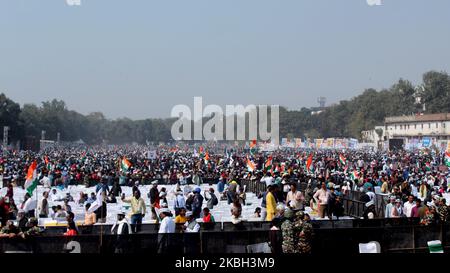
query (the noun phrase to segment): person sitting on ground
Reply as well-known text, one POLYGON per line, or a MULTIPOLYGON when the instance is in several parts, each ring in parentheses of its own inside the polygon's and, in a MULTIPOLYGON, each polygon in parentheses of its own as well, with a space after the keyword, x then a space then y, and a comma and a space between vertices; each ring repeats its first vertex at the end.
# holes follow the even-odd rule
POLYGON ((242 211, 242 207, 239 201, 237 200, 236 200, 232 203, 231 214, 231 222, 234 224, 238 224, 242 222, 242 216, 241 218, 242 211))
POLYGON ((110 193, 106 198, 106 203, 113 203, 113 204, 117 203, 117 199, 111 191, 110 193))
POLYGON ((91 204, 95 202, 96 200, 96 196, 94 192, 91 192, 90 196, 87 200, 86 202, 91 204))
POLYGON ((66 218, 67 216, 67 212, 63 210, 63 209, 61 205, 57 205, 56 208, 55 218, 66 218))
POLYGON ((57 210, 57 206, 52 206, 51 211, 49 216, 54 220, 56 218, 57 210))
POLYGON ((253 217, 256 218, 261 218, 261 208, 259 207, 257 207, 254 212, 254 213, 253 217))
POLYGON ((80 192, 80 196, 78 202, 79 205, 84 205, 84 204, 86 201, 86 195, 82 192, 80 192))

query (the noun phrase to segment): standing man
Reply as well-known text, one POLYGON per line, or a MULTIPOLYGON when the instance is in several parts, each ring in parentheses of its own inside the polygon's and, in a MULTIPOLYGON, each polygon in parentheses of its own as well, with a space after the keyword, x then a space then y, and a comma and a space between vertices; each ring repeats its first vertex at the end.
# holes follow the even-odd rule
POLYGON ((138 190, 133 193, 133 197, 127 199, 122 196, 122 201, 126 203, 131 203, 131 224, 133 227, 134 234, 140 232, 141 228, 142 220, 144 218, 146 211, 145 203, 143 199, 139 190, 138 190))
POLYGON ((196 188, 194 191, 194 197, 193 201, 192 206, 193 217, 196 219, 199 218, 202 210, 203 200, 204 199, 202 195, 201 194, 201 190, 200 188, 196 188))
POLYGON ((183 230, 188 233, 194 233, 199 232, 200 228, 200 225, 199 225, 194 217, 192 212, 188 212, 186 213, 187 221, 183 226, 183 230))
POLYGON ((224 185, 223 177, 220 177, 218 182, 217 185, 217 190, 219 194, 219 196, 223 196, 222 195, 224 191, 225 183, 224 185))
POLYGON ((181 210, 186 208, 186 204, 185 199, 183 195, 183 191, 180 189, 181 190, 177 190, 175 194, 176 194, 176 199, 175 197, 174 205, 175 215, 178 216, 181 210))
POLYGON ((165 208, 164 208, 160 210, 160 216, 159 214, 161 221, 159 230, 158 243, 158 253, 170 253, 171 251, 172 240, 170 240, 169 235, 175 233, 175 230, 176 226, 171 213, 169 209, 165 208))
POLYGON ((280 228, 282 232, 282 249, 283 253, 295 253, 294 232, 294 225, 292 221, 294 215, 292 210, 288 208, 287 208, 284 213, 284 219, 282 219, 282 223, 280 228))
POLYGON ((22 202, 21 209, 23 209, 24 210, 27 217, 35 217, 35 211, 37 206, 36 201, 32 199, 30 194, 28 193, 26 193, 24 199, 23 204, 22 202))
POLYGON ((448 221, 449 215, 449 209, 447 205, 446 204, 446 199, 444 198, 440 198, 438 210, 438 212, 440 220, 442 223, 446 223, 448 221))
POLYGON ((112 235, 113 234, 117 234, 117 240, 116 244, 115 253, 123 253, 128 241, 127 235, 132 234, 132 229, 125 216, 125 212, 119 212, 117 216, 117 221, 113 226, 111 230, 112 235))
POLYGON ((383 217, 387 218, 391 218, 391 215, 392 209, 395 205, 396 196, 395 198, 395 196, 391 196, 389 199, 387 206, 386 204, 385 212, 385 216, 383 217))
POLYGON ((151 182, 152 186, 149 192, 148 196, 150 200, 151 211, 152 215, 152 219, 157 220, 156 208, 159 208, 159 192, 157 186, 158 186, 158 182, 156 181, 151 182))
POLYGON ((327 191, 325 182, 322 182, 321 187, 314 195, 313 197, 316 202, 318 205, 318 214, 320 218, 325 218, 325 212, 327 209, 329 196, 329 192, 327 191))
POLYGON ((414 207, 412 208, 411 215, 412 218, 418 218, 420 217, 420 213, 419 213, 421 206, 421 200, 417 198, 415 203, 416 203, 414 207))
POLYGON ((403 208, 404 213, 406 217, 410 218, 411 216, 412 211, 413 207, 415 207, 414 197, 413 195, 409 195, 408 197, 408 201, 404 203, 403 208))
POLYGON ((210 198, 207 197, 207 195, 206 190, 204 195, 206 202, 207 200, 207 208, 210 209, 214 209, 212 208, 218 204, 218 199, 214 192, 214 189, 212 188, 210 188, 209 191, 210 198))
POLYGON ((303 210, 303 206, 305 199, 304 194, 303 196, 302 192, 297 190, 297 184, 295 183, 291 183, 290 187, 290 191, 287 193, 286 204, 291 208, 294 210, 303 210))
POLYGON ((49 195, 47 191, 46 190, 43 194, 43 197, 39 204, 38 211, 39 218, 48 218, 49 212, 49 208, 48 197, 49 195))
POLYGON ((311 254, 312 246, 313 228, 309 221, 309 216, 304 214, 304 212, 300 211, 296 213, 296 219, 294 225, 294 236, 297 240, 296 244, 295 253, 307 254, 311 254))

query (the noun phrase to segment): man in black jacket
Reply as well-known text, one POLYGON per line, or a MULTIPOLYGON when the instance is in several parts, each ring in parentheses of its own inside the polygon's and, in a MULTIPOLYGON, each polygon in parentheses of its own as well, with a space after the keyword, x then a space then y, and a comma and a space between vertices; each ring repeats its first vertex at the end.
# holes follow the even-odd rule
POLYGON ((156 208, 159 204, 159 192, 157 186, 158 186, 157 181, 153 181, 152 184, 152 186, 149 192, 148 196, 150 200, 151 207, 152 219, 157 219, 157 215, 155 207, 156 208))
POLYGON ((200 188, 196 188, 194 191, 194 197, 192 207, 193 217, 196 219, 200 217, 200 214, 202 210, 203 200, 204 199, 202 195, 201 194, 201 190, 200 188))

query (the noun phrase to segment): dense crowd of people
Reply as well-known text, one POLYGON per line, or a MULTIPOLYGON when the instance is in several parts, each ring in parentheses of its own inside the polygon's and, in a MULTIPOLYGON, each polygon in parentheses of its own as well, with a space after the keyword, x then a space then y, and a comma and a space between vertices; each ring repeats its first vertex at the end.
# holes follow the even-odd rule
POLYGON ((199 222, 214 222, 213 208, 221 201, 226 201, 230 208, 231 222, 237 225, 242 222, 242 208, 246 203, 246 191, 243 181, 264 184, 265 191, 257 193, 261 201, 253 216, 263 221, 271 221, 272 229, 280 229, 283 234, 283 251, 288 253, 309 252, 313 230, 310 223, 311 217, 337 219, 344 216, 343 198, 354 198, 354 193, 365 206, 363 217, 367 219, 408 217, 420 219, 420 223, 424 225, 448 221, 449 216, 446 196, 449 192, 450 176, 443 154, 435 151, 397 152, 379 152, 355 150, 309 150, 287 149, 265 152, 231 146, 165 146, 153 147, 133 145, 129 146, 53 148, 37 153, 26 151, 12 151, 0 158, 0 182, 7 192, 0 199, 1 236, 30 236, 39 232, 38 218, 66 219, 67 223, 67 236, 78 235, 79 231, 70 203, 74 202, 85 207, 84 226, 91 226, 96 223, 105 223, 109 203, 123 202, 130 205, 131 212, 120 212, 112 231, 118 234, 124 234, 140 232, 143 219, 147 213, 160 224, 159 234, 174 233, 177 224, 183 224, 183 232, 198 232, 200 228, 199 222), (45 189, 37 204, 30 191, 22 198, 14 194, 16 187, 24 187, 29 167, 36 160, 40 188, 45 189), (78 198, 69 193, 62 197, 57 194, 58 189, 67 189, 74 185, 84 185, 87 189, 94 186, 96 190, 89 193, 81 192, 78 198), (384 212, 380 213, 377 195, 387 200, 384 212), (132 187, 132 196, 126 196, 122 191, 123 187, 132 187), (168 194, 174 195, 173 206, 169 208, 168 194), (202 192, 200 185, 210 183, 210 189, 202 192), (151 185, 148 193, 141 192, 143 185, 151 185), (171 193, 163 185, 177 185, 171 193), (143 199, 142 194, 148 196, 149 206, 143 199), (62 202, 62 204, 50 207, 52 202, 62 202), (152 156, 148 155, 153 148, 157 152, 152 156), (308 215, 306 207, 313 215, 308 215))

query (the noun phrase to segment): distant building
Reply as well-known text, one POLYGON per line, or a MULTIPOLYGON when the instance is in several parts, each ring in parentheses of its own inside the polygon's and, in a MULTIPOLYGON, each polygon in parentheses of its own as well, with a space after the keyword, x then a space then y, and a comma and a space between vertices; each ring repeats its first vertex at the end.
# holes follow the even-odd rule
POLYGON ((361 138, 363 143, 374 143, 378 149, 383 149, 384 145, 385 137, 385 126, 375 126, 375 128, 371 130, 362 131, 361 134, 361 138))
POLYGON ((389 117, 385 118, 385 132, 386 140, 391 142, 395 140, 406 148, 432 148, 430 147, 442 148, 446 147, 447 143, 450 139, 450 113, 440 113, 438 114, 415 115, 405 116, 389 117))
POLYGON ((372 130, 362 131, 362 135, 361 137, 363 142, 372 143, 377 143, 380 141, 384 141, 385 131, 385 126, 374 126, 376 127, 372 130))

